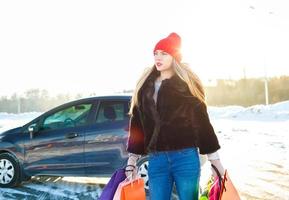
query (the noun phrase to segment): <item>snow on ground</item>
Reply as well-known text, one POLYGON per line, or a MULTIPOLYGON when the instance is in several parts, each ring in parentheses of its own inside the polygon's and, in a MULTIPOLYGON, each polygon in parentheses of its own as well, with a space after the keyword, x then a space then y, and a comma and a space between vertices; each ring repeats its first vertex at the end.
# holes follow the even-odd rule
MULTIPOLYGON (((253 200, 258 199, 262 200, 271 199, 289 200, 289 113, 289 101, 286 101, 266 106, 264 105, 257 105, 249 107, 234 106, 220 107, 210 107, 208 109, 211 121, 218 136, 221 146, 220 154, 223 165, 228 169, 229 174, 239 191, 243 199, 253 200)), ((38 199, 57 199, 61 200, 74 199, 97 199, 101 193, 103 185, 108 179, 63 177, 34 177, 32 181, 24 183, 21 187, 12 189, 0 189, 0 199, 38 199)), ((41 114, 42 113, 32 113, 14 114, 0 113, 0 132, 14 127, 23 125, 41 114)), ((208 161, 202 168, 201 186, 206 181, 210 173, 208 161)))
POLYGON ((233 181, 236 185, 244 199, 289 199, 289 132, 288 121, 273 121, 269 122, 259 121, 216 120, 213 120, 213 125, 217 132, 222 147, 220 151, 221 158, 224 165, 227 169, 233 181))
POLYGON ((237 106, 215 107, 209 107, 210 118, 211 117, 215 119, 231 119, 244 120, 249 121, 247 120, 266 121, 288 121, 289 119, 289 101, 283 101, 285 102, 280 102, 275 104, 269 105, 256 105, 248 107, 237 106))

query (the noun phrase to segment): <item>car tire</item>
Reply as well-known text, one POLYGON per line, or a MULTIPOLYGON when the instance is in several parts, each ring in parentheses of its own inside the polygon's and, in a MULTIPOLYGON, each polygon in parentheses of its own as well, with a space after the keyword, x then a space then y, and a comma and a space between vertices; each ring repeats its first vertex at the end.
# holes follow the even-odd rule
POLYGON ((1 154, 0 155, 0 187, 4 188, 11 187, 15 187, 19 185, 20 183, 20 168, 19 163, 16 157, 13 155, 9 153, 3 153, 1 154))
POLYGON ((137 165, 138 169, 138 173, 139 177, 141 177, 144 181, 144 186, 146 191, 148 191, 149 187, 148 183, 149 179, 148 176, 148 157, 146 156, 147 157, 142 157, 138 160, 137 165))

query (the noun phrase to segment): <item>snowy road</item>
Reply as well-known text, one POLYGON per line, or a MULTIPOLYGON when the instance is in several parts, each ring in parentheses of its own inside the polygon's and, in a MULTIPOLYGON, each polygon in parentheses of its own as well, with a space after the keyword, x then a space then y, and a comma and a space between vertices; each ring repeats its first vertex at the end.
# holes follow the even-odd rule
POLYGON ((46 199, 53 200, 69 200, 73 199, 74 200, 78 199, 89 200, 93 200, 97 199, 101 192, 103 184, 98 184, 86 182, 87 183, 82 183, 67 181, 59 177, 47 177, 43 176, 41 177, 33 177, 31 181, 23 183, 21 187, 9 189, 0 189, 0 199, 11 200, 9 199, 14 199, 38 200, 42 200, 46 199))

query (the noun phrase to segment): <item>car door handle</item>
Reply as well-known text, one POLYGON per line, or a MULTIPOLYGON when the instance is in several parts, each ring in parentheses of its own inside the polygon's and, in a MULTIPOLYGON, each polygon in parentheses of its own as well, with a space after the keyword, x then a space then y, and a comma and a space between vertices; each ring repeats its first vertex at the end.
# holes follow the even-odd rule
POLYGON ((79 136, 78 133, 69 133, 65 135, 65 138, 71 139, 79 136))

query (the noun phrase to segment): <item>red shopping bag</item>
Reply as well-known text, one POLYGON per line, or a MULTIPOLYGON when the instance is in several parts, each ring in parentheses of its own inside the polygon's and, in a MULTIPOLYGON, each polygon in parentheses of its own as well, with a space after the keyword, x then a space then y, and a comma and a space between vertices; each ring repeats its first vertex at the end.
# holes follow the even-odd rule
POLYGON ((213 184, 210 189, 209 196, 209 200, 240 200, 240 197, 237 190, 233 184, 231 180, 228 175, 227 170, 225 172, 224 177, 222 177, 217 169, 213 164, 212 166, 213 168, 216 172, 218 176, 219 177, 216 177, 213 184))
POLYGON ((135 179, 130 181, 127 179, 120 183, 115 193, 113 200, 145 200, 146 198, 145 196, 144 181, 142 178, 137 178, 135 179))

